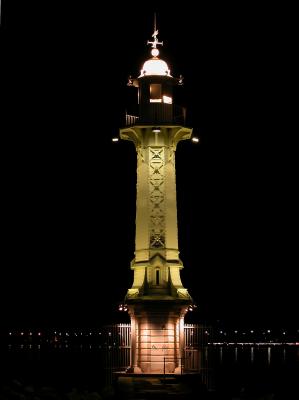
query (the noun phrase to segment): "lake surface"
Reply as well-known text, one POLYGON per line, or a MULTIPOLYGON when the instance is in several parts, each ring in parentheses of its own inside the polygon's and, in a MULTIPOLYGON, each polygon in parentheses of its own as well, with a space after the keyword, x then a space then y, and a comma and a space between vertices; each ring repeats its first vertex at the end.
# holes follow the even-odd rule
MULTIPOLYGON (((249 395, 261 396, 275 394, 272 398, 293 399, 299 398, 299 346, 290 346, 286 345, 278 346, 256 346, 215 345, 205 348, 203 356, 204 360, 206 379, 210 390, 221 394, 222 398, 250 398, 249 395)), ((112 357, 112 350, 102 348, 97 345, 78 344, 73 346, 61 345, 55 347, 46 345, 28 344, 23 345, 17 344, 9 345, 1 345, 0 354, 0 361, 2 372, 1 380, 3 385, 14 379, 21 381, 25 384, 51 386, 65 392, 75 387, 90 390, 100 390, 110 382, 111 370, 107 370, 107 360, 112 357)))
POLYGON ((212 385, 219 391, 237 396, 241 393, 266 395, 275 393, 277 398, 290 399, 299 398, 299 346, 217 346, 208 350, 208 358, 211 364, 212 385), (298 397, 293 397, 293 393, 298 393, 298 397))

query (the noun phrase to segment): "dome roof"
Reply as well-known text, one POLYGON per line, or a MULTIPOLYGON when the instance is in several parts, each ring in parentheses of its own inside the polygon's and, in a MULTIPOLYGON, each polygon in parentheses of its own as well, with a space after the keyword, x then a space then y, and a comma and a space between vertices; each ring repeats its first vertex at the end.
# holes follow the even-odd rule
POLYGON ((170 76, 170 71, 166 62, 156 57, 153 57, 145 62, 141 71, 141 73, 140 77, 151 75, 170 76))

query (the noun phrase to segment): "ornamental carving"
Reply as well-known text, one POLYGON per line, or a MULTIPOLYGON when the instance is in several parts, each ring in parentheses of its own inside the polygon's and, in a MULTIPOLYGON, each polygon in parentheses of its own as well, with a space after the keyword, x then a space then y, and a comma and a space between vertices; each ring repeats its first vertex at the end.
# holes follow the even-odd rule
POLYGON ((149 196, 150 218, 150 248, 161 248, 165 247, 165 206, 164 187, 165 183, 164 168, 164 147, 157 148, 149 148, 149 196))

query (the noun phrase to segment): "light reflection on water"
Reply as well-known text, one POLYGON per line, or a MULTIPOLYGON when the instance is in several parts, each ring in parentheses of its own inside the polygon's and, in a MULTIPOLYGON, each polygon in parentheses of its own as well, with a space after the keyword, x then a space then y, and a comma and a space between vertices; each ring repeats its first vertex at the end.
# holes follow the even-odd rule
POLYGON ((214 388, 232 393, 238 398, 245 387, 247 391, 253 390, 256 393, 265 393, 269 394, 278 393, 279 398, 287 399, 292 398, 299 398, 299 348, 298 346, 269 346, 217 346, 209 348, 210 381, 214 382, 214 388), (288 397, 284 392, 290 392, 294 390, 298 397, 288 397))
POLYGON ((285 363, 286 359, 286 350, 287 349, 283 348, 283 360, 285 363))
MULTIPOLYGON (((247 384, 259 387, 267 386, 270 391, 280 381, 287 385, 298 380, 299 372, 299 347, 293 346, 256 346, 252 345, 242 346, 220 346, 210 346, 205 348, 202 354, 203 364, 209 371, 214 387, 229 387, 231 392, 239 390, 247 384)), ((30 376, 41 376, 46 374, 50 378, 56 374, 58 380, 60 375, 64 377, 66 370, 70 381, 87 380, 96 382, 100 379, 106 379, 104 375, 112 372, 104 366, 103 358, 110 359, 115 350, 112 346, 104 348, 98 344, 81 344, 73 345, 68 344, 56 344, 52 346, 45 346, 41 344, 12 344, 0 349, 0 366, 10 365, 11 374, 15 373, 17 364, 19 373, 26 373, 30 376)))
MULTIPOLYGON (((273 356, 276 363, 279 361, 283 363, 287 362, 291 355, 299 361, 299 346, 288 346, 282 345, 270 346, 251 345, 246 346, 242 345, 228 346, 219 345, 205 347, 203 351, 203 360, 209 361, 217 359, 220 364, 225 363, 229 363, 233 357, 234 362, 242 364, 248 360, 253 364, 266 362, 266 364, 270 366, 273 362, 273 356)), ((21 357, 21 353, 40 352, 45 357, 49 352, 64 353, 64 354, 73 352, 92 353, 96 352, 101 353, 109 353, 116 348, 113 346, 104 346, 97 344, 78 344, 74 345, 66 343, 55 344, 50 346, 49 345, 31 344, 9 344, 0 348, 0 354, 7 353, 19 353, 21 357)))
POLYGON ((246 360, 250 360, 251 364, 257 363, 270 366, 274 363, 286 363, 290 358, 295 359, 299 362, 299 346, 283 346, 285 345, 277 346, 261 346, 257 345, 245 346, 220 346, 212 346, 205 350, 205 359, 210 359, 212 358, 222 364, 230 363, 232 357, 235 363, 243 364, 246 360))

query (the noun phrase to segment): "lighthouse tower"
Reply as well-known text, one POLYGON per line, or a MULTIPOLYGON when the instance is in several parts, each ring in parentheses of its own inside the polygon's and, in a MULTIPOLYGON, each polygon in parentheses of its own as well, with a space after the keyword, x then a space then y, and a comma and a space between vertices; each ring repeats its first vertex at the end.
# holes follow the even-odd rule
POLYGON ((138 107, 139 111, 137 116, 127 115, 126 126, 120 130, 120 138, 134 142, 137 154, 137 187, 135 257, 131 263, 131 268, 134 272, 134 279, 132 287, 128 289, 125 301, 131 320, 132 343, 130 372, 139 373, 174 373, 180 370, 184 347, 184 318, 188 308, 192 307, 192 299, 181 281, 180 272, 183 266, 179 256, 177 218, 175 164, 175 151, 179 141, 191 138, 192 130, 184 126, 185 112, 183 108, 175 105, 174 88, 182 83, 182 78, 173 78, 166 62, 159 58, 159 51, 157 47, 163 43, 158 41, 158 30, 154 27, 153 39, 147 43, 151 45, 151 57, 144 63, 138 78, 129 78, 129 85, 137 87, 138 93, 138 107))

